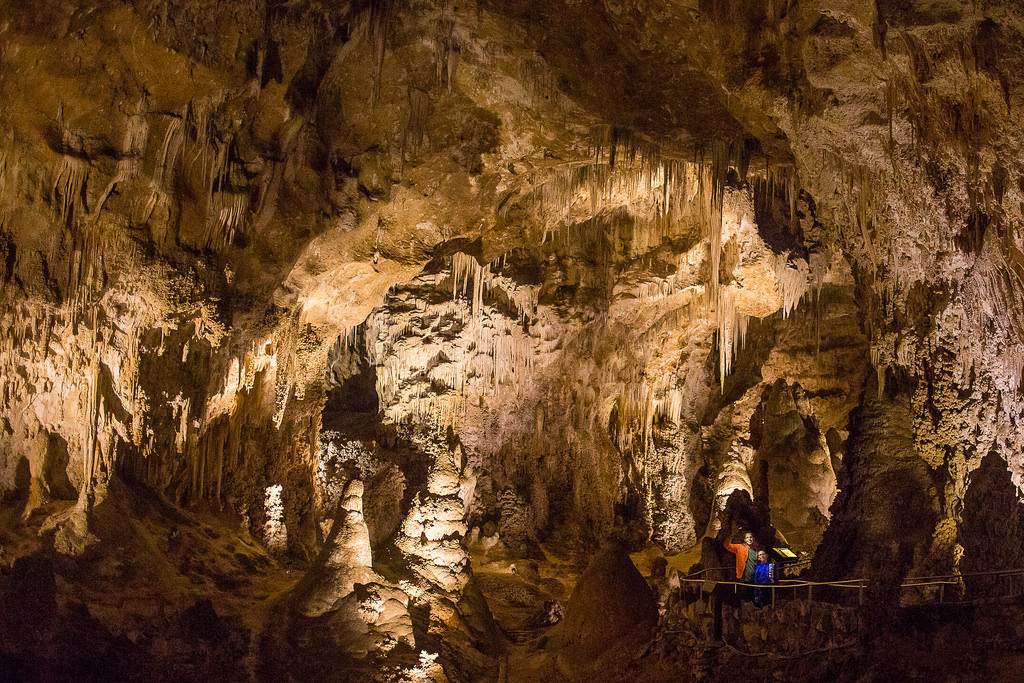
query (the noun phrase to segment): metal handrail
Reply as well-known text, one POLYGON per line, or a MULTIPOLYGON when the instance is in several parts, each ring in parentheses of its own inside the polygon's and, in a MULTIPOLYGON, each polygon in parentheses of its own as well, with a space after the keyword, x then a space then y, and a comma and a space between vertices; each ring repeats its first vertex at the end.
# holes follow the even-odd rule
POLYGON ((990 571, 963 573, 951 575, 937 576, 909 577, 908 580, 921 579, 941 579, 961 577, 980 576, 990 576, 1016 574, 1024 574, 1024 568, 1019 568, 1015 569, 995 570, 990 571))
POLYGON ((727 570, 734 571, 736 567, 730 566, 726 566, 722 567, 716 567, 703 569, 698 571, 691 574, 688 574, 686 578, 692 578, 703 574, 707 572, 727 570))
MULTIPOLYGON (((706 580, 690 577, 679 577, 680 582, 691 584, 697 583, 704 584, 711 583, 715 587, 720 584, 733 586, 736 593, 740 587, 771 590, 771 606, 776 604, 776 590, 781 589, 795 589, 806 586, 808 602, 813 602, 813 587, 818 586, 832 586, 838 588, 853 588, 859 590, 858 603, 862 607, 865 603, 865 590, 869 585, 869 579, 861 578, 821 582, 787 579, 771 584, 754 584, 741 581, 720 581, 706 580)), ((964 577, 1024 575, 1023 568, 931 577, 911 577, 900 584, 900 588, 923 588, 937 586, 938 590, 925 593, 926 602, 934 602, 939 605, 948 604, 959 606, 979 603, 979 599, 971 600, 955 599, 950 602, 944 601, 944 589, 946 585, 964 586, 964 577)), ((714 607, 713 633, 708 634, 712 641, 716 640, 741 655, 755 657, 765 656, 791 659, 827 651, 837 646, 831 646, 788 655, 779 655, 766 650, 762 652, 744 652, 726 641, 722 633, 722 599, 720 594, 712 600, 714 607)), ((1019 582, 1009 583, 1009 591, 995 596, 987 596, 981 600, 1001 600, 1022 594, 1014 588, 1019 582)), ((847 647, 856 643, 855 639, 838 647, 847 647)))
MULTIPOLYGON (((820 582, 795 579, 785 579, 769 584, 755 584, 742 581, 720 581, 692 578, 703 571, 688 577, 678 577, 681 583, 695 584, 693 583, 705 584, 709 581, 715 585, 732 585, 737 592, 740 586, 750 588, 771 590, 772 605, 775 601, 776 591, 780 589, 794 589, 807 587, 807 600, 813 600, 813 587, 818 586, 829 586, 837 588, 853 588, 859 590, 858 603, 864 604, 864 590, 870 584, 867 578, 859 578, 820 582)), ((1002 576, 1024 575, 1024 568, 1020 569, 996 570, 955 575, 928 577, 911 577, 900 584, 900 588, 924 588, 938 586, 938 603, 944 603, 944 589, 946 585, 964 586, 964 577, 1002 576)), ((1014 594, 1012 590, 998 597, 1004 597, 1014 594)))
MULTIPOLYGON (((863 582, 867 579, 852 579, 848 580, 831 582, 814 582, 795 580, 784 580, 770 584, 760 584, 748 583, 740 581, 721 581, 711 580, 713 583, 725 585, 743 586, 759 588, 793 588, 807 586, 823 586, 832 585, 840 587, 859 587, 859 582, 863 582)), ((681 577, 679 582, 704 584, 709 580, 686 578, 681 577)))
MULTIPOLYGON (((736 569, 733 565, 727 566, 707 568, 686 575, 686 578, 693 578, 708 572, 717 571, 725 571, 723 570, 733 571, 736 569)), ((811 559, 798 560, 800 561, 786 563, 786 567, 793 567, 811 563, 811 559)))
MULTIPOLYGON (((977 572, 938 576, 908 577, 899 587, 920 587, 932 585, 939 585, 960 584, 963 577, 973 577, 1019 575, 1024 574, 1024 568, 1019 569, 997 570, 986 572, 977 572)), ((765 588, 777 587, 784 588, 790 587, 815 586, 858 587, 863 584, 867 584, 870 580, 866 578, 854 578, 850 579, 829 581, 812 581, 797 579, 784 579, 771 584, 756 584, 739 581, 713 581, 718 584, 742 586, 765 588)), ((679 577, 679 582, 692 583, 704 583, 709 580, 694 578, 700 574, 717 569, 732 569, 732 566, 702 570, 686 577, 679 577)))

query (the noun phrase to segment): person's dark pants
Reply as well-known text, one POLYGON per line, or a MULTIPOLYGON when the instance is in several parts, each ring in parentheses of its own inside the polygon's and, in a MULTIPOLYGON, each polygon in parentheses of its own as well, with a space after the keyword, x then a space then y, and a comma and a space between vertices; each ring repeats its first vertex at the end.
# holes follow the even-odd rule
POLYGON ((738 607, 742 602, 744 598, 743 593, 745 587, 719 583, 715 586, 715 592, 723 604, 733 607, 738 607))
MULTIPOLYGON (((755 587, 748 585, 739 587, 739 592, 744 602, 751 602, 755 600, 755 587)), ((748 584, 754 584, 754 576, 748 576, 745 571, 745 574, 741 581, 748 584)))

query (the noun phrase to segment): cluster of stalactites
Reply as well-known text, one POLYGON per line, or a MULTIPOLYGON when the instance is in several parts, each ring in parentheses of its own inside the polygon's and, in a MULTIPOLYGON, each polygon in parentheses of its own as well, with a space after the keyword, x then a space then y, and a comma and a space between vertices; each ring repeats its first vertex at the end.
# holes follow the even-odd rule
POLYGON ((159 204, 169 202, 173 193, 167 189, 178 172, 182 173, 197 183, 203 191, 199 197, 206 217, 203 241, 204 248, 220 251, 233 243, 237 235, 245 231, 252 207, 258 215, 268 202, 274 203, 269 193, 272 183, 265 182, 258 188, 256 206, 250 207, 250 191, 244 170, 240 164, 231 160, 229 152, 233 140, 221 140, 214 133, 212 126, 213 107, 208 101, 193 101, 183 115, 171 116, 168 120, 152 180, 149 198, 141 210, 142 222, 147 221, 159 204))
POLYGON ((458 300, 460 296, 464 298, 469 296, 470 302, 470 315, 475 318, 479 316, 483 306, 484 295, 489 294, 493 284, 493 277, 489 264, 481 266, 474 257, 459 251, 451 257, 451 273, 453 300, 458 300), (470 285, 472 288, 470 296, 470 285))
POLYGON ((748 320, 748 316, 736 311, 735 297, 736 289, 732 286, 728 286, 719 290, 717 314, 720 384, 723 389, 726 377, 731 373, 733 361, 745 342, 748 320))
POLYGON ((787 318, 797 307, 809 289, 810 268, 806 260, 802 258, 795 259, 791 265, 788 255, 782 254, 777 257, 776 274, 783 301, 783 318, 787 318))
MULTIPOLYGON (((71 376, 79 378, 88 399, 81 404, 88 430, 83 461, 86 485, 119 464, 136 469, 158 484, 160 464, 151 459, 155 444, 154 425, 147 425, 151 399, 139 386, 140 339, 145 332, 159 327, 161 334, 194 318, 194 340, 186 341, 180 362, 188 363, 190 350, 201 340, 216 348, 226 333, 209 306, 202 304, 189 314, 139 294, 135 286, 146 259, 137 245, 121 233, 103 229, 101 211, 120 185, 141 176, 152 121, 166 120, 149 193, 133 211, 133 221, 147 222, 159 203, 173 201, 170 186, 183 177, 206 191, 199 200, 208 217, 206 247, 221 247, 231 241, 246 219, 250 194, 241 167, 229 160, 230 141, 221 141, 212 129, 212 107, 196 102, 180 114, 159 117, 148 111, 144 99, 128 114, 114 172, 102 192, 88 186, 97 177, 87 159, 69 153, 57 157, 46 190, 56 220, 69 232, 71 249, 66 276, 67 295, 60 306, 32 304, 31 309, 41 311, 42 319, 33 323, 34 344, 17 343, 25 348, 9 361, 17 365, 50 365, 48 372, 66 362, 71 376), (124 425, 108 404, 107 389, 101 387, 104 370, 113 378, 114 390, 128 417, 124 425), (119 279, 108 281, 110 262, 103 262, 105 252, 124 255, 117 265, 119 279), (102 311, 117 311, 118 324, 114 326, 102 311), (120 464, 111 460, 122 451, 131 455, 120 464), (133 449, 118 448, 118 441, 132 443, 133 449), (33 348, 30 359, 23 351, 33 348)), ((216 491, 219 497, 220 447, 203 434, 212 420, 223 414, 235 414, 252 378, 238 379, 253 362, 236 358, 225 384, 241 384, 243 389, 227 390, 206 406, 206 414, 187 396, 167 397, 173 417, 172 451, 191 459, 191 492, 216 491), (218 401, 222 411, 210 410, 218 401)), ((17 157, 0 148, 0 205, 18 178, 17 157)), ((10 408, 38 390, 38 386, 17 389, 6 379, 19 376, 15 372, 3 373, 4 404, 10 408)), ((277 388, 276 422, 280 425, 289 394, 300 398, 304 388, 292 382, 277 388)), ((15 316, 20 321, 35 321, 37 314, 15 316)), ((63 288, 65 274, 55 274, 63 288)))
POLYGON ((663 421, 679 425, 684 405, 684 397, 680 387, 672 386, 657 388, 646 381, 628 383, 616 400, 616 423, 614 428, 617 449, 624 453, 638 446, 645 452, 649 449, 655 423, 663 421))
MULTIPOLYGON (((190 399, 180 393, 170 400, 175 423, 175 450, 186 460, 189 476, 186 487, 178 491, 178 495, 192 500, 205 499, 220 501, 224 472, 237 467, 240 461, 243 437, 242 427, 253 415, 263 415, 265 396, 263 385, 268 382, 276 382, 279 378, 276 348, 273 340, 252 343, 249 351, 230 360, 221 390, 206 401, 205 412, 199 416, 190 399)), ((159 476, 159 459, 147 458, 148 448, 143 454, 143 461, 134 464, 149 480, 159 476)))
POLYGON ((683 232, 688 232, 693 224, 703 225, 711 247, 712 274, 710 288, 716 290, 721 245, 722 215, 726 178, 732 167, 745 176, 749 160, 730 145, 724 143, 714 145, 710 153, 690 162, 665 156, 658 145, 646 141, 627 130, 609 127, 598 134, 592 146, 590 160, 548 169, 548 179, 539 183, 527 198, 527 203, 545 217, 544 241, 574 224, 595 218, 616 209, 627 208, 636 220, 631 248, 632 255, 642 253, 683 232))
MULTIPOLYGON (((525 323, 536 314, 538 288, 520 285, 492 271, 502 263, 481 265, 470 255, 457 253, 452 256, 449 273, 420 277, 420 283, 451 287, 452 300, 438 302, 418 297, 407 291, 389 293, 385 307, 374 312, 363 325, 362 340, 367 361, 377 369, 376 391, 386 418, 395 423, 429 423, 441 428, 456 425, 464 412, 468 395, 480 396, 498 391, 504 386, 518 387, 521 380, 532 366, 536 352, 536 342, 527 332, 525 323), (391 307, 400 303, 405 310, 398 316, 391 307)), ((358 344, 361 336, 354 331, 349 334, 348 345, 358 344)))
POLYGON ((685 162, 665 162, 657 166, 646 167, 642 159, 633 161, 630 166, 610 167, 607 162, 591 162, 560 167, 550 172, 550 177, 530 194, 529 201, 537 211, 546 216, 543 243, 558 238, 567 239, 566 231, 570 225, 592 219, 618 208, 627 207, 638 217, 644 232, 641 239, 654 246, 671 233, 691 194, 697 175, 690 175, 692 165, 685 162))
POLYGON ((13 420, 23 420, 30 439, 36 436, 32 430, 53 428, 65 421, 85 425, 84 433, 65 433, 69 447, 81 448, 81 479, 83 491, 87 492, 114 469, 119 443, 130 440, 139 445, 144 437, 141 416, 148 402, 139 385, 139 328, 123 330, 107 325, 96 306, 82 319, 69 300, 60 307, 36 301, 13 301, 4 298, 0 309, 0 393, 0 409, 13 420), (45 405, 53 400, 53 395, 59 395, 64 404, 57 412, 40 413, 33 404, 45 405), (108 403, 111 392, 128 415, 126 420, 108 403))
MULTIPOLYGON (((954 349, 957 360, 955 380, 965 386, 970 386, 981 375, 990 376, 995 388, 1000 392, 1004 409, 1011 413, 1021 404, 1020 390, 1024 373, 1024 349, 1019 310, 1024 307, 1024 296, 1014 285, 1009 274, 987 260, 979 259, 970 278, 949 307, 935 317, 933 337, 919 338, 914 334, 889 332, 877 334, 871 345, 871 361, 877 372, 879 391, 883 391, 886 372, 889 368, 898 367, 913 374, 921 371, 918 356, 921 350, 943 345, 954 349)), ((879 294, 883 309, 900 303, 898 292, 885 289, 879 294)))
POLYGON ((84 201, 90 170, 87 160, 63 154, 54 172, 54 179, 51 192, 51 200, 54 211, 63 226, 69 229, 72 235, 72 251, 70 258, 68 277, 68 294, 72 304, 72 316, 76 318, 91 302, 94 289, 102 279, 98 266, 98 257, 104 250, 100 240, 100 235, 84 201))
POLYGON ((524 332, 521 322, 536 313, 538 289, 533 287, 520 287, 507 278, 496 278, 492 273, 490 264, 482 266, 473 258, 461 253, 453 255, 451 270, 453 285, 453 302, 458 301, 458 282, 463 278, 463 297, 467 294, 468 280, 472 280, 472 295, 468 319, 464 320, 473 347, 479 353, 493 360, 489 383, 496 389, 500 384, 516 381, 532 364, 534 348, 533 340, 524 332), (490 295, 493 289, 502 286, 504 297, 515 309, 516 315, 515 320, 501 313, 491 305, 485 315, 483 300, 485 293, 490 295))
POLYGON ((882 202, 875 188, 879 183, 875 173, 863 166, 858 165, 847 170, 846 181, 848 193, 855 197, 854 215, 861 234, 865 250, 869 257, 873 269, 877 270, 879 263, 878 251, 875 235, 875 226, 879 223, 880 213, 882 209, 882 202))
MULTIPOLYGON (((784 319, 794 312, 807 293, 813 291, 815 296, 820 297, 828 267, 827 261, 823 254, 811 253, 811 264, 803 258, 790 259, 788 254, 778 254, 776 264, 776 276, 782 300, 782 314, 784 319)), ((734 285, 729 285, 719 291, 716 313, 718 333, 720 381, 724 388, 724 380, 731 372, 735 355, 743 348, 749 317, 736 310, 735 296, 737 291, 734 285)))
MULTIPOLYGON (((295 401, 302 401, 310 389, 306 368, 319 367, 319 359, 304 356, 299 352, 296 327, 290 324, 263 340, 253 341, 245 352, 230 358, 221 388, 205 402, 205 410, 199 414, 188 398, 180 394, 171 400, 176 426, 175 449, 186 458, 190 473, 189 486, 180 493, 192 499, 206 498, 220 500, 224 471, 238 467, 241 461, 246 425, 257 423, 270 411, 276 429, 284 427, 286 410, 295 401)), ((295 458, 311 457, 307 442, 300 439, 293 444, 295 458)), ((137 463, 142 471, 153 474, 159 463, 137 463)))
POLYGON ((794 166, 790 164, 773 165, 767 164, 763 168, 750 169, 751 180, 759 190, 762 195, 768 198, 775 198, 781 196, 788 208, 789 231, 796 235, 799 231, 799 215, 798 206, 800 195, 799 177, 794 166))
MULTIPOLYGON (((150 458, 156 447, 156 432, 150 416, 152 396, 141 386, 139 372, 145 354, 141 347, 145 332, 159 329, 161 344, 153 351, 158 355, 165 353, 164 340, 166 333, 184 322, 162 309, 148 306, 146 298, 124 283, 106 288, 100 302, 83 311, 72 298, 58 306, 34 300, 0 305, 0 319, 8 321, 9 334, 0 336, 0 376, 0 393, 5 414, 25 414, 33 402, 47 403, 46 393, 59 394, 66 400, 59 413, 39 416, 42 428, 59 430, 71 446, 81 453, 83 488, 87 491, 122 465, 153 484, 159 483, 150 458), (71 423, 85 425, 83 433, 63 431, 60 426, 71 423), (112 309, 121 312, 118 325, 103 314, 112 309), (111 406, 111 396, 116 397, 117 410, 111 406)), ((171 411, 171 453, 194 456, 200 424, 193 401, 180 393, 165 399, 171 411)), ((190 346, 201 341, 217 347, 225 333, 209 308, 201 306, 192 312, 193 335, 185 342, 181 362, 188 362, 190 346)), ((203 465, 191 462, 193 490, 197 487, 203 465)), ((129 263, 128 272, 137 272, 129 263)))

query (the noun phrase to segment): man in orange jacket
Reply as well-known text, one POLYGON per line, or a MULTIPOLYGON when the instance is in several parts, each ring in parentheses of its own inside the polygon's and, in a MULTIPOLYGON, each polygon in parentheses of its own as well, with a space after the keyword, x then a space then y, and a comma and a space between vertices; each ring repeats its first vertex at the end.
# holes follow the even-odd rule
POLYGON ((725 548, 736 556, 736 574, 737 580, 750 584, 754 583, 755 568, 757 564, 756 557, 754 550, 754 537, 751 532, 747 531, 743 533, 744 544, 733 544, 731 535, 724 543, 725 548))

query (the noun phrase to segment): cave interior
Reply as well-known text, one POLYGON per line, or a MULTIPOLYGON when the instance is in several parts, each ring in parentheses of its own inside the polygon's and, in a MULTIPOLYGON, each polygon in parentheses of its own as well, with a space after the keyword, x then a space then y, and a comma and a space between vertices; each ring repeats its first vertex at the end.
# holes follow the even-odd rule
POLYGON ((0 0, 0 679, 14 681, 474 681, 1021 680, 1024 652, 1024 160, 1024 6, 1009 0, 0 0), (753 590, 760 549, 776 583, 753 590))

